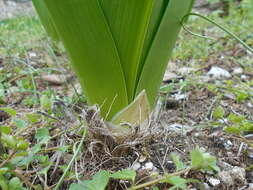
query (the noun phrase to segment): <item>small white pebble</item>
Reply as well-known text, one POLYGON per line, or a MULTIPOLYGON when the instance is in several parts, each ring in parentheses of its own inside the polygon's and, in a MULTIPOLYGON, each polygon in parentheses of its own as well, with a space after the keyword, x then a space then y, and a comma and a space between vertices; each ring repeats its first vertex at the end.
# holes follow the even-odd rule
POLYGON ((211 178, 210 177, 209 182, 212 186, 216 186, 220 184, 220 180, 215 178, 211 178))
POLYGON ((29 52, 28 54, 30 58, 36 57, 38 55, 34 52, 29 52))
POLYGON ((146 163, 144 168, 147 170, 152 170, 153 168, 153 163, 152 162, 148 162, 146 163))
POLYGON ((247 105, 249 108, 253 108, 253 104, 249 102, 247 105))
POLYGON ((243 69, 240 67, 235 67, 233 70, 233 74, 235 75, 239 75, 243 73, 243 69))
POLYGON ((146 156, 141 155, 139 159, 139 162, 142 163, 147 159, 146 156))
POLYGON ((245 81, 249 78, 245 75, 241 75, 240 79, 241 77, 241 80, 245 81))
POLYGON ((218 67, 215 66, 214 68, 213 66, 207 74, 209 76, 215 79, 217 79, 230 78, 231 76, 231 74, 226 70, 222 68, 218 67))
POLYGON ((131 168, 136 171, 141 168, 141 164, 138 162, 137 162, 133 164, 131 168))

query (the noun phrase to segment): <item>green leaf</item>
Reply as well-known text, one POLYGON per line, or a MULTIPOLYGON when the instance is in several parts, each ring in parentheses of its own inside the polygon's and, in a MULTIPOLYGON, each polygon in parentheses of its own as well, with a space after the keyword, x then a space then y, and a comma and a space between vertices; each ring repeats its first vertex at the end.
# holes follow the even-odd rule
POLYGON ((196 150, 191 151, 190 156, 191 154, 191 167, 195 168, 202 169, 209 171, 215 170, 213 171, 219 171, 219 169, 216 164, 216 157, 212 156, 208 153, 206 153, 202 152, 199 148, 194 149, 196 150))
POLYGON ((161 190, 156 186, 151 188, 153 189, 151 190, 161 190))
MULTIPOLYGON (((175 45, 178 35, 182 26, 181 23, 183 17, 188 13, 189 13, 193 5, 194 0, 170 0, 166 7, 166 0, 165 3, 165 7, 161 8, 165 10, 160 23, 156 32, 155 33, 156 35, 152 37, 152 39, 149 50, 145 58, 143 66, 140 70, 140 76, 138 81, 137 88, 135 95, 138 95, 144 88, 148 96, 148 100, 152 107, 155 105, 157 93, 158 93, 167 65, 173 49, 175 45)), ((158 6, 157 10, 153 10, 160 12, 161 10, 160 6, 158 6)), ((153 18, 159 20, 159 16, 155 18, 153 18)))
POLYGON ((35 137, 41 144, 43 144, 47 143, 50 139, 51 138, 49 134, 49 130, 46 128, 42 128, 38 129, 36 134, 35 137))
POLYGON ((9 190, 8 185, 8 179, 7 181, 3 175, 0 175, 0 184, 1 190, 9 190))
POLYGON ((42 109, 47 111, 50 110, 51 110, 52 104, 52 102, 50 98, 46 95, 42 95, 40 98, 40 104, 42 109))
POLYGON ((122 170, 110 175, 110 177, 111 177, 115 179, 128 180, 130 180, 134 182, 136 177, 136 172, 132 170, 130 170, 124 169, 126 170, 122 170))
POLYGON ((3 167, 5 168, 0 168, 0 176, 7 173, 9 170, 9 168, 7 168, 3 167))
POLYGON ((106 187, 109 181, 110 173, 107 171, 103 171, 103 170, 99 172, 93 176, 92 180, 83 181, 81 184, 86 187, 87 190, 104 190, 106 187))
POLYGON ((19 140, 19 141, 16 146, 17 146, 17 150, 27 150, 28 146, 29 148, 29 143, 25 141, 19 140))
POLYGON ((154 1, 140 0, 136 1, 116 0, 100 0, 102 8, 105 14, 105 17, 111 30, 112 35, 114 39, 120 59, 120 62, 124 73, 128 96, 128 100, 130 104, 135 98, 135 91, 139 73, 140 62, 144 45, 146 32, 147 32, 153 8, 154 1))
MULTIPOLYGON (((150 112, 151 112, 150 106, 148 101, 147 96, 145 91, 142 91, 134 101, 129 105, 114 116, 112 120, 112 123, 117 126, 117 125, 121 125, 121 123, 128 123, 132 125, 133 127, 140 126, 144 121, 148 120, 150 112)), ((119 127, 119 130, 123 129, 119 127)))
POLYGON ((2 125, 1 127, 0 125, 0 130, 2 133, 9 134, 11 133, 11 127, 9 126, 2 125))
POLYGON ((2 136, 1 140, 2 140, 3 143, 7 145, 7 147, 15 149, 18 142, 17 141, 14 136, 8 135, 7 135, 3 133, 2 136))
POLYGON ((4 108, 0 108, 0 110, 1 110, 7 113, 11 116, 16 116, 17 112, 17 111, 9 107, 2 107, 4 108))
POLYGON ((42 22, 45 29, 51 38, 56 41, 60 41, 60 37, 59 36, 57 30, 49 12, 44 2, 45 1, 39 0, 33 0, 33 4, 40 18, 41 22, 42 22))
POLYGON ((213 114, 214 118, 218 119, 222 119, 224 117, 225 113, 225 112, 222 106, 218 106, 214 111, 213 114))
POLYGON ((232 114, 232 113, 228 116, 228 120, 233 123, 241 123, 244 119, 245 121, 245 117, 243 116, 239 116, 235 114, 232 114))
POLYGON ((178 171, 186 168, 186 167, 182 161, 180 161, 180 159, 178 155, 174 153, 173 154, 172 152, 171 157, 173 161, 176 166, 176 171, 178 171))
POLYGON ((69 190, 85 190, 87 189, 83 186, 79 184, 71 184, 69 190))
POLYGON ((179 177, 181 176, 170 176, 172 177, 167 177, 166 180, 163 181, 166 183, 168 183, 174 186, 169 189, 169 190, 178 189, 176 188, 182 189, 183 189, 183 190, 187 188, 187 180, 184 180, 186 179, 179 177))
POLYGON ((20 178, 15 177, 13 178, 9 181, 9 189, 14 190, 21 190, 22 188, 22 184, 20 180, 18 179, 20 178))
MULTIPOLYGON (((77 0, 73 1, 65 0, 44 0, 66 49, 71 57, 73 67, 76 72, 88 100, 89 105, 97 104, 101 106, 101 110, 102 116, 106 117, 108 115, 107 119, 111 119, 114 114, 128 105, 128 98, 124 74, 121 64, 118 50, 112 34, 112 30, 105 16, 107 9, 103 10, 98 0, 77 0)), ((120 13, 127 7, 122 7, 122 11, 118 9, 120 13)), ((120 1, 124 3, 129 1, 120 1)), ((118 0, 114 2, 119 2, 118 0)))
POLYGON ((21 129, 26 127, 27 125, 25 121, 21 119, 15 118, 13 118, 13 121, 15 125, 19 128, 21 128, 21 129))
POLYGON ((26 117, 31 124, 33 124, 39 122, 39 119, 42 117, 38 114, 34 113, 30 114, 26 114, 26 117))

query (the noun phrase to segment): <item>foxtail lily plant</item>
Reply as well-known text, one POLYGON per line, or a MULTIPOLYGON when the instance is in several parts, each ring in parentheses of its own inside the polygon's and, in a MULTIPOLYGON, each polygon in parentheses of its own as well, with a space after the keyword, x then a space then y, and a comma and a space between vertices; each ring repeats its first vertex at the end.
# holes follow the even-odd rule
POLYGON ((139 125, 147 119, 156 102, 158 91, 170 57, 178 35, 182 26, 181 21, 191 10, 194 0, 32 0, 44 25, 52 38, 59 38, 63 43, 71 59, 73 67, 78 77, 82 87, 90 105, 98 104, 100 108, 102 117, 116 125, 123 123, 130 123, 133 125, 139 125))

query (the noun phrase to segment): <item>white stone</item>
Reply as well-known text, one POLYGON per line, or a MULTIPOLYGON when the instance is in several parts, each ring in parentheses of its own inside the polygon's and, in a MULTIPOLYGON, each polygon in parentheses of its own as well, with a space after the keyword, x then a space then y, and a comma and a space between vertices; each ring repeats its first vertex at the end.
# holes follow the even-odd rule
POLYGON ((233 70, 233 74, 235 75, 239 75, 243 73, 243 69, 240 67, 235 67, 233 70))
POLYGON ((154 166, 152 162, 147 162, 145 165, 144 169, 149 170, 153 170, 153 166, 154 166))
POLYGON ((211 178, 210 177, 209 182, 212 186, 216 186, 220 184, 220 180, 215 178, 211 178))
POLYGON ((245 75, 241 75, 241 80, 245 81, 246 80, 248 79, 248 76, 245 75))
POLYGON ((141 164, 138 162, 134 163, 131 167, 131 169, 135 170, 136 171, 141 168, 141 164))
POLYGON ((139 159, 139 162, 142 163, 145 161, 146 161, 147 157, 142 155, 141 155, 139 159))
POLYGON ((214 68, 213 66, 207 74, 209 76, 214 79, 221 79, 230 78, 231 76, 231 74, 226 70, 222 68, 214 66, 214 68))

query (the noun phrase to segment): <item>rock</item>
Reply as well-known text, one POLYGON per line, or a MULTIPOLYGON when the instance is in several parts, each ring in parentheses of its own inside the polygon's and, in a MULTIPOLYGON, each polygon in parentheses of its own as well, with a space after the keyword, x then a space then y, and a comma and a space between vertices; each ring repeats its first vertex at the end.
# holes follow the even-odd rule
POLYGON ((153 164, 152 162, 147 162, 143 168, 144 169, 149 170, 149 171, 153 170, 154 165, 153 164))
POLYGON ((235 67, 233 70, 233 74, 236 75, 241 75, 243 73, 243 69, 240 67, 235 67))
POLYGON ((142 155, 141 155, 139 159, 139 162, 142 163, 146 161, 147 157, 142 155))
POLYGON ((195 71, 195 69, 190 67, 183 67, 179 69, 178 72, 182 75, 186 75, 190 74, 190 73, 195 71))
POLYGON ((205 190, 210 190, 211 188, 207 183, 203 183, 204 187, 205 190))
POLYGON ((171 132, 173 132, 179 134, 185 135, 193 130, 193 127, 187 125, 183 125, 178 123, 173 123, 175 124, 166 125, 166 131, 171 132))
POLYGON ((141 168, 141 164, 138 162, 134 163, 131 167, 131 169, 135 170, 136 171, 141 168))
POLYGON ((230 173, 234 180, 238 180, 243 183, 245 183, 246 172, 244 168, 241 168, 236 166, 236 167, 233 168, 230 173))
POLYGON ((211 68, 207 74, 207 75, 213 79, 222 79, 231 78, 231 74, 226 70, 222 68, 214 66, 214 67, 211 68))
POLYGON ((4 19, 12 18, 17 16, 26 15, 34 15, 34 10, 30 1, 28 2, 20 2, 8 1, 0 0, 0 21, 4 19))
POLYGON ((249 102, 247 105, 249 108, 253 108, 253 104, 249 102))
POLYGON ((222 168, 224 170, 229 171, 227 170, 232 170, 233 168, 233 166, 226 162, 222 161, 220 161, 219 164, 220 168, 222 168))
POLYGON ((215 178, 210 178, 209 181, 210 184, 214 187, 219 185, 220 184, 220 180, 215 178))
POLYGON ((188 98, 188 94, 181 94, 180 93, 173 95, 173 96, 176 101, 183 100, 187 99, 188 98))
POLYGON ((163 82, 167 82, 172 80, 175 79, 179 78, 179 76, 174 73, 166 71, 165 76, 164 74, 163 82))
POLYGON ((231 149, 233 145, 233 143, 229 140, 225 142, 224 145, 225 149, 227 150, 231 150, 231 149))
POLYGON ((55 74, 52 74, 48 75, 42 75, 41 79, 42 78, 45 81, 52 85, 61 85, 68 81, 71 77, 72 76, 61 75, 55 74))
POLYGON ((242 81, 246 81, 250 78, 246 75, 241 75, 241 77, 240 77, 242 81))
POLYGON ((242 168, 236 166, 231 169, 232 170, 223 171, 218 174, 219 177, 222 182, 229 186, 234 185, 235 182, 243 184, 245 184, 246 180, 245 178, 246 174, 245 170, 246 169, 242 168))
POLYGON ((28 56, 31 58, 33 58, 37 57, 37 54, 34 52, 28 52, 28 56))
POLYGON ((253 190, 253 183, 249 183, 248 186, 249 187, 245 190, 253 190))
POLYGON ((218 175, 221 181, 225 184, 229 186, 232 186, 234 183, 233 178, 231 176, 229 171, 223 171, 218 174, 218 175))

